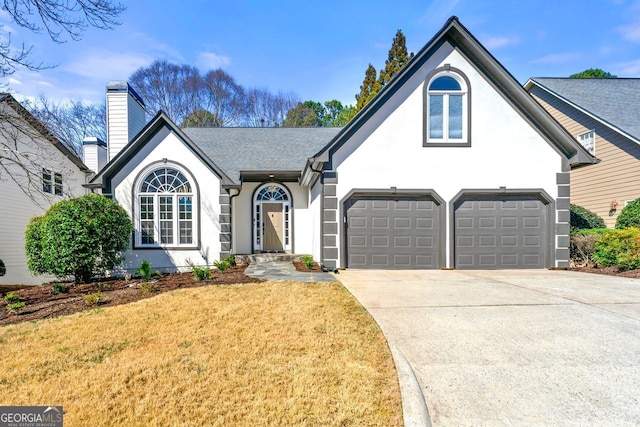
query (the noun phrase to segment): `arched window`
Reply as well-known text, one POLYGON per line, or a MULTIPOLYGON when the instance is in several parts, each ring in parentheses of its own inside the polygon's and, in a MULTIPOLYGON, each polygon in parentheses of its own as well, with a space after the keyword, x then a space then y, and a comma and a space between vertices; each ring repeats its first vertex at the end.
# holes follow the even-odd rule
POLYGON ((144 175, 138 186, 137 198, 138 204, 138 209, 136 233, 136 244, 140 246, 152 246, 175 247, 185 246, 192 247, 196 245, 196 213, 194 208, 195 198, 194 190, 185 173, 176 167, 160 167, 144 175))
POLYGON ((437 70, 426 82, 426 95, 425 99, 426 117, 426 144, 433 144, 444 143, 448 145, 457 144, 468 145, 469 141, 468 129, 469 121, 469 88, 466 80, 461 74, 451 71, 450 67, 442 70, 437 70))

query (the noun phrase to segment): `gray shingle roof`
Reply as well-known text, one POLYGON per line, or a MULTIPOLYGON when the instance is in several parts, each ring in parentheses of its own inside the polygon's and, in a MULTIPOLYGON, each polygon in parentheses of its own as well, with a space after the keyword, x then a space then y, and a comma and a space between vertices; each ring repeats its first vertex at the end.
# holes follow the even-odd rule
POLYGON ((634 78, 602 79, 539 78, 532 78, 531 80, 562 98, 579 107, 613 127, 631 136, 640 141, 640 79, 634 78))
POLYGON ((307 159, 312 156, 329 143, 341 128, 320 127, 316 128, 182 128, 183 132, 219 167, 236 183, 240 183, 240 171, 302 171, 306 164, 307 159))

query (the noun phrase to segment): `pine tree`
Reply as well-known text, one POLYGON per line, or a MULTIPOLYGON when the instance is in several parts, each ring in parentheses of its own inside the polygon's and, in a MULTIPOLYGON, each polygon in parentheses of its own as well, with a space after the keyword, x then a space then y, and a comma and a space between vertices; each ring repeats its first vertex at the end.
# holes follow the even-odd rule
POLYGON ((375 67, 370 63, 365 73, 365 77, 362 86, 360 86, 360 94, 356 94, 356 110, 359 111, 377 94, 381 87, 377 78, 377 72, 375 67))
POLYGON ((406 46, 406 39, 401 30, 398 30, 393 40, 392 46, 388 54, 388 58, 385 62, 385 66, 384 70, 381 70, 379 77, 379 82, 382 88, 397 74, 399 73, 414 55, 412 51, 409 55, 406 46))

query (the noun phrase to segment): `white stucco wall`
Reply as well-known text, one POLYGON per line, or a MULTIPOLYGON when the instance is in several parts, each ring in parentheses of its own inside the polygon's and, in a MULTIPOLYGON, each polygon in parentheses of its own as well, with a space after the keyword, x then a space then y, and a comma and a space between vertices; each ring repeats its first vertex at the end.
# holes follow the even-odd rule
MULTIPOLYGON (((3 165, 9 169, 0 171, 0 257, 6 265, 6 274, 0 277, 0 284, 39 284, 54 279, 49 276, 32 276, 28 269, 25 248, 25 231, 32 217, 43 215, 50 206, 62 200, 85 195, 86 191, 82 186, 86 181, 86 174, 50 142, 38 136, 37 132, 33 129, 29 131, 30 136, 20 135, 17 140, 9 136, 15 134, 4 119, 0 124, 0 137, 6 141, 8 146, 16 147, 13 153, 0 153, 9 157, 17 153, 30 153, 34 163, 28 160, 21 161, 22 165, 26 166, 33 180, 33 186, 29 185, 27 176, 21 168, 3 160, 3 165), (42 193, 42 167, 63 175, 63 196, 42 193), (32 194, 28 195, 22 190, 29 188, 32 194)), ((2 114, 13 114, 13 111, 2 105, 2 114)), ((20 126, 28 126, 25 122, 20 126)))
MULTIPOLYGON (((446 43, 430 59, 348 142, 335 153, 333 163, 338 177, 337 194, 339 206, 351 189, 395 188, 402 189, 434 189, 447 203, 462 189, 496 189, 503 187, 510 189, 543 189, 553 198, 557 197, 556 174, 561 172, 561 157, 456 50, 446 43), (471 92, 471 147, 423 147, 423 81, 431 71, 448 63, 463 72, 469 80, 471 92)), ((447 255, 450 248, 449 215, 447 210, 447 255)))
MULTIPOLYGON (((254 249, 252 245, 253 233, 253 201, 256 189, 267 182, 245 182, 239 195, 232 198, 232 252, 236 254, 251 254, 254 249)), ((291 252, 297 254, 312 254, 313 217, 309 207, 309 198, 308 189, 295 182, 278 183, 282 185, 290 192, 292 199, 292 248, 291 252)))
POLYGON ((159 167, 164 166, 164 159, 168 159, 166 165, 178 164, 188 172, 194 180, 190 183, 197 189, 197 200, 196 204, 199 228, 199 248, 162 249, 148 248, 131 249, 124 254, 123 268, 129 271, 135 271, 144 259, 150 261, 154 269, 171 271, 188 269, 190 265, 211 265, 213 261, 218 260, 220 253, 220 225, 219 221, 220 209, 219 203, 220 189, 220 180, 201 160, 197 158, 179 138, 165 127, 158 132, 112 179, 112 196, 133 218, 136 208, 132 206, 134 188, 141 173, 154 162, 159 167))

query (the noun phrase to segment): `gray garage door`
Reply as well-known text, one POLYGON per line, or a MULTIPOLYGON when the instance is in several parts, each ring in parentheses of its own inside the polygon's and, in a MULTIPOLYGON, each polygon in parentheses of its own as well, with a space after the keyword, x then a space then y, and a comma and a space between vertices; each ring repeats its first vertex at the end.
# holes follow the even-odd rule
POLYGON ((347 266, 353 268, 408 269, 421 269, 438 268, 441 242, 439 237, 440 207, 431 199, 427 197, 356 196, 352 196, 345 204, 346 226, 346 248, 347 266))
POLYGON ((499 197, 487 197, 465 198, 454 203, 455 231, 455 268, 472 269, 546 268, 547 248, 547 206, 535 197, 521 196, 503 196, 499 197))

